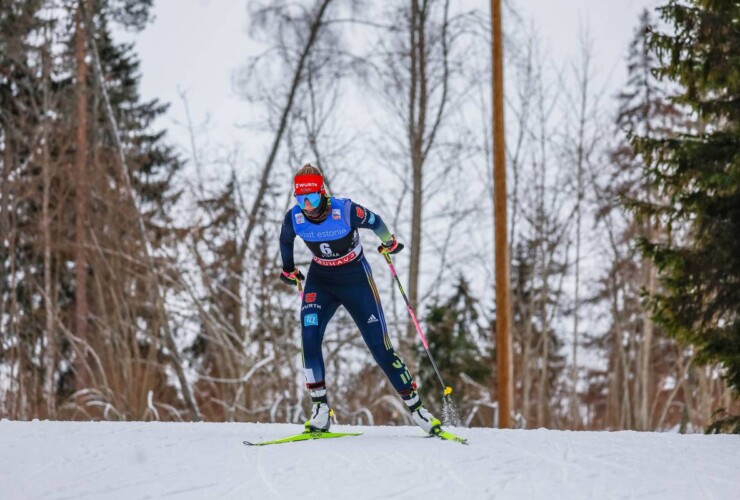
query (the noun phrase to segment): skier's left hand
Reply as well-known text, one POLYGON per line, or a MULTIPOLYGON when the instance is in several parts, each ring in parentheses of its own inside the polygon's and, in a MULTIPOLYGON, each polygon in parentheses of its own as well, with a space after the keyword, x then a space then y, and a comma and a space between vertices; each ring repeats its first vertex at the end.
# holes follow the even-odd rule
POLYGON ((396 254, 403 250, 404 246, 403 244, 398 242, 395 236, 396 235, 392 235, 390 240, 384 242, 378 247, 378 251, 383 254, 396 254))

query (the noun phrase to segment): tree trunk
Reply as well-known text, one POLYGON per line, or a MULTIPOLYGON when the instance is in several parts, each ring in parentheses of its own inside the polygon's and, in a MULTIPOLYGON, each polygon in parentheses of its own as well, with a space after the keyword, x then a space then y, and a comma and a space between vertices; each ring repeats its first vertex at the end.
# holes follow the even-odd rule
MULTIPOLYGON (((0 186, 0 255, 9 255, 10 247, 10 213, 9 209, 10 179, 12 159, 10 135, 11 126, 7 117, 8 113, 6 112, 2 124, 4 128, 3 132, 4 138, 2 176, 0 186)), ((4 330, 3 322, 6 316, 5 313, 6 303, 5 298, 6 282, 4 279, 0 281, 0 330, 4 330)), ((0 262, 4 273, 6 263, 0 262)))
MULTIPOLYGON (((583 143, 581 142, 578 148, 577 181, 576 231, 575 281, 574 316, 572 343, 571 397, 570 401, 569 410, 572 430, 579 426, 578 382, 578 357, 580 302, 580 270, 581 248, 581 229, 582 211, 583 187, 583 143)), ((581 129, 580 140, 583 141, 583 121, 581 121, 581 129)), ((581 120, 585 120, 583 114, 581 120)))
MULTIPOLYGON (((424 134, 426 127, 427 98, 428 94, 427 86, 425 40, 425 12, 421 10, 417 0, 412 0, 409 32, 410 46, 410 69, 409 106, 408 127, 412 180, 412 208, 408 291, 409 301, 413 309, 417 311, 419 291, 418 287, 419 281, 422 235, 421 227, 422 221, 424 148, 424 134)), ((413 345, 416 335, 412 321, 407 322, 407 337, 409 345, 413 345)))
MULTIPOLYGON (((76 11, 75 22, 76 33, 75 46, 76 74, 76 147, 75 162, 76 200, 75 220, 76 234, 75 257, 76 280, 75 293, 75 314, 76 334, 82 347, 81 352, 86 352, 87 340, 87 325, 89 309, 87 295, 87 278, 86 239, 85 231, 86 225, 88 192, 87 171, 88 134, 87 113, 88 102, 87 91, 87 82, 88 66, 85 58, 86 54, 86 32, 84 16, 80 5, 76 11)), ((88 382, 84 353, 77 362, 76 385, 77 390, 86 387, 88 382)))
POLYGON ((570 408, 569 412, 571 421, 571 425, 573 429, 577 428, 579 419, 578 412, 578 362, 577 358, 579 338, 579 321, 580 299, 579 295, 580 275, 580 267, 578 263, 580 256, 580 211, 579 209, 577 227, 576 260, 575 297, 574 318, 572 348, 571 390, 570 408))
POLYGON ((586 167, 587 157, 586 129, 587 125, 590 67, 590 60, 591 54, 587 39, 583 38, 582 43, 582 64, 579 75, 579 97, 577 145, 576 158, 577 175, 576 184, 577 194, 576 203, 576 238, 574 315, 572 355, 572 360, 570 413, 571 425, 575 430, 580 424, 578 387, 578 352, 581 304, 580 290, 581 270, 582 223, 583 201, 585 196, 584 189, 584 171, 586 167))
MULTIPOLYGON (((686 377, 686 373, 689 368, 690 360, 684 360, 683 351, 682 347, 676 345, 677 359, 675 366, 676 373, 675 374, 676 382, 674 387, 666 401, 655 426, 656 429, 661 429, 664 424, 674 400, 679 392, 684 389, 686 377)), ((655 413, 655 409, 657 406, 657 400, 656 398, 652 413, 655 413)))
POLYGON ((49 96, 50 62, 50 55, 49 51, 50 39, 42 51, 43 81, 43 147, 42 172, 43 180, 42 223, 44 274, 44 297, 45 325, 44 360, 43 364, 44 370, 43 398, 46 403, 46 417, 52 419, 55 415, 55 404, 56 396, 54 388, 56 349, 53 300, 53 292, 55 288, 52 283, 51 270, 51 231, 50 210, 51 170, 49 144, 49 113, 50 109, 49 96))
POLYGON ((531 419, 531 406, 532 368, 531 355, 532 349, 533 309, 532 299, 533 293, 527 301, 526 308, 526 313, 524 317, 524 329, 522 341, 521 367, 522 387, 521 413, 525 420, 525 427, 529 426, 531 419))
MULTIPOLYGON (((640 354, 638 379, 639 377, 638 428, 646 431, 651 429, 650 406, 650 381, 652 344, 654 335, 654 324, 650 311, 646 310, 643 314, 642 339, 640 354)), ((644 124, 646 137, 650 137, 652 133, 651 118, 651 107, 652 100, 650 86, 650 70, 647 43, 643 40, 642 49, 643 53, 642 62, 643 80, 645 84, 643 88, 645 103, 642 119, 644 124)), ((643 282, 649 297, 653 297, 656 290, 655 281, 655 271, 650 259, 643 259, 643 282)), ((655 232, 651 221, 649 217, 646 222, 645 235, 648 241, 654 241, 655 232)), ((645 196, 648 203, 652 203, 652 190, 649 178, 645 175, 644 182, 645 196)))
MULTIPOLYGON (((639 368, 639 385, 638 428, 645 431, 650 430, 651 426, 650 409, 650 395, 651 355, 654 332, 654 324, 649 311, 645 311, 642 324, 642 339, 640 353, 639 368)), ((652 264, 644 260, 645 284, 646 289, 650 296, 653 296, 655 292, 655 273, 652 264)), ((651 236, 647 236, 651 242, 651 236)))
POLYGON ((550 351, 549 328, 549 319, 547 313, 547 307, 549 292, 549 264, 544 247, 543 249, 542 290, 540 300, 540 322, 542 330, 542 350, 540 376, 538 388, 537 419, 537 427, 546 427, 549 423, 547 420, 549 401, 549 360, 550 351))
MULTIPOLYGON (((13 125, 8 112, 4 118, 4 136, 2 201, 0 217, 1 229, 0 237, 3 242, 3 251, 7 252, 8 258, 7 266, 8 274, 0 283, 2 286, 0 300, 2 307, 0 318, 0 328, 4 338, 17 338, 17 328, 16 323, 18 316, 16 255, 15 244, 15 220, 12 216, 15 203, 10 200, 10 179, 14 161, 14 152, 13 143, 10 135, 13 125), (8 311, 5 310, 6 279, 8 281, 7 288, 7 294, 9 298, 8 311), (7 324, 3 326, 2 322, 6 316, 7 311, 7 324)), ((10 386, 8 392, 17 395, 7 403, 7 412, 10 418, 20 418, 20 407, 22 371, 20 358, 21 353, 16 341, 14 346, 9 347, 7 352, 0 351, 4 358, 8 358, 10 386), (14 363, 17 368, 14 374, 14 363)), ((6 263, 2 262, 3 272, 5 272, 6 263)), ((0 348, 4 346, 0 343, 0 348)))
POLYGON ((708 368, 705 366, 701 366, 696 369, 698 384, 697 411, 699 419, 699 425, 703 427, 707 425, 711 420, 711 394, 709 388, 709 383, 707 375, 708 368))

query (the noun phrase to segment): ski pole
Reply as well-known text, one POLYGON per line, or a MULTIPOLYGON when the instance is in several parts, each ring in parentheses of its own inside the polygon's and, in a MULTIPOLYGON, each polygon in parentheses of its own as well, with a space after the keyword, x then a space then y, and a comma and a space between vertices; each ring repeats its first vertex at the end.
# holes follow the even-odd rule
POLYGON ((421 338, 423 345, 435 372, 444 390, 444 397, 452 393, 452 388, 445 384, 432 355, 430 351, 428 342, 422 331, 415 314, 402 286, 392 262, 390 254, 386 252, 382 252, 390 268, 392 274, 405 301, 407 308, 418 333, 421 338))

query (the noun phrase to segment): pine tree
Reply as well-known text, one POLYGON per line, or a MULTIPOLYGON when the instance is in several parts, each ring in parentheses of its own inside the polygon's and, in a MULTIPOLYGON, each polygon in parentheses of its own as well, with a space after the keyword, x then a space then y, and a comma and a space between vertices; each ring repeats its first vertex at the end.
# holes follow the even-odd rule
POLYGON ((100 386, 104 380, 107 387, 88 393, 114 407, 128 418, 160 418, 147 400, 151 397, 178 406, 174 388, 168 382, 165 366, 173 361, 164 333, 169 318, 158 304, 164 276, 170 274, 169 263, 157 250, 171 248, 176 238, 170 214, 180 192, 174 188, 175 177, 181 167, 180 161, 164 140, 164 132, 152 130, 152 123, 168 108, 157 101, 142 102, 138 90, 140 79, 139 62, 131 44, 116 43, 112 37, 109 19, 119 19, 130 28, 144 27, 148 12, 145 1, 132 11, 133 2, 96 2, 88 14, 88 51, 98 50, 102 75, 91 69, 89 79, 90 164, 88 168, 90 201, 87 229, 89 237, 88 268, 90 292, 91 344, 103 361, 96 367, 94 384, 100 386), (114 131, 110 125, 101 85, 105 85, 123 149, 135 200, 131 199, 117 147, 114 131), (140 217, 147 233, 146 242, 139 225, 140 217))
MULTIPOLYGON (((427 330, 426 334, 429 344, 429 348, 442 375, 447 384, 457 385, 462 373, 477 383, 485 384, 490 374, 492 363, 491 353, 487 351, 484 341, 487 337, 487 331, 480 326, 477 300, 472 296, 467 281, 460 275, 454 289, 453 294, 444 302, 437 301, 429 307, 426 317, 427 330)), ((433 388, 439 385, 437 377, 421 346, 418 353, 420 359, 419 379, 423 387, 427 387, 426 393, 430 394, 433 388)), ((427 404, 438 411, 442 410, 436 406, 437 401, 429 396, 427 404)), ((464 400, 460 403, 464 406, 464 400)))
POLYGON ((640 255, 634 244, 638 237, 653 239, 663 230, 650 219, 638 221, 625 211, 623 200, 654 202, 658 200, 655 190, 643 168, 644 160, 633 148, 627 137, 630 133, 652 138, 673 137, 687 127, 679 108, 669 100, 665 85, 654 76, 653 72, 658 66, 657 56, 650 50, 648 37, 652 20, 646 9, 641 15, 630 48, 627 63, 628 76, 626 87, 618 96, 619 107, 614 126, 625 136, 611 151, 612 170, 601 185, 596 186, 602 201, 597 217, 608 234, 611 259, 608 270, 600 281, 599 297, 609 308, 610 325, 604 334, 595 336, 590 340, 593 346, 603 351, 608 361, 605 370, 592 370, 591 399, 595 405, 594 417, 604 426, 611 429, 651 429, 660 424, 654 420, 655 399, 663 399, 659 389, 666 378, 673 378, 678 385, 682 383, 681 373, 676 373, 676 347, 661 328, 655 328, 650 312, 643 304, 642 293, 654 294, 656 290, 654 265, 650 260, 640 255))
MULTIPOLYGON (((0 295, 0 363, 15 374, 15 391, 7 395, 0 393, 0 400, 6 399, 7 404, 0 407, 16 418, 30 418, 35 415, 48 416, 47 391, 42 382, 53 369, 48 366, 48 341, 45 337, 45 299, 39 291, 45 289, 47 267, 57 258, 45 259, 44 252, 51 244, 40 236, 43 216, 49 204, 44 202, 44 178, 54 183, 63 170, 59 162, 45 161, 43 152, 57 149, 61 138, 53 129, 59 118, 50 112, 63 93, 48 74, 50 46, 49 32, 55 29, 55 23, 40 16, 45 3, 40 0, 29 0, 20 2, 3 2, 0 12, 0 163, 0 295), (49 174, 45 165, 57 171, 49 174)), ((69 280, 60 279, 55 290, 59 292, 55 302, 69 299, 69 280)))
POLYGON ((0 296, 0 320, 8 323, 0 326, 10 352, 0 358, 19 383, 11 385, 7 414, 21 418, 89 416, 109 418, 154 418, 147 394, 177 406, 178 397, 164 368, 169 356, 156 333, 166 319, 152 306, 151 275, 166 272, 168 263, 160 258, 153 267, 143 258, 145 246, 137 225, 138 210, 124 186, 114 136, 108 124, 100 83, 90 67, 82 81, 74 80, 80 60, 93 61, 91 41, 96 40, 102 66, 102 76, 119 128, 137 201, 143 209, 143 220, 155 249, 174 244, 175 235, 169 215, 178 195, 173 183, 181 163, 165 143, 163 133, 152 130, 153 121, 167 108, 156 101, 143 103, 138 94, 138 62, 131 46, 114 43, 108 21, 113 18, 131 28, 144 27, 150 3, 125 0, 68 2, 49 9, 51 2, 30 0, 4 5, 0 15, 0 147, 2 163, 1 224, 3 243, 0 249, 2 292, 0 296), (87 305, 82 310, 88 335, 81 336, 75 319, 77 292, 82 285, 86 287, 87 305), (78 144, 87 144, 84 159, 85 183, 78 182, 74 165, 78 144), (75 108, 79 101, 87 124, 85 141, 76 140, 80 115, 75 108), (76 35, 84 31, 86 58, 80 58, 76 35), (77 217, 79 196, 86 196, 88 206, 83 218, 77 217), (82 240, 85 257, 74 264, 82 240), (76 100, 80 88, 85 88, 86 100, 76 100), (81 228, 86 238, 77 240, 81 228))
POLYGON ((706 362, 719 362, 725 370, 727 381, 736 392, 740 390, 740 235, 740 4, 732 0, 695 0, 684 2, 672 0, 659 9, 662 19, 671 29, 671 33, 651 32, 650 45, 660 60, 657 76, 681 86, 674 102, 685 107, 700 120, 701 129, 672 138, 658 138, 641 135, 634 138, 633 147, 645 157, 647 173, 660 196, 661 204, 654 200, 635 203, 635 208, 641 216, 664 223, 669 237, 643 238, 642 248, 656 265, 663 290, 656 293, 652 302, 655 318, 669 334, 695 346, 699 359, 706 362))

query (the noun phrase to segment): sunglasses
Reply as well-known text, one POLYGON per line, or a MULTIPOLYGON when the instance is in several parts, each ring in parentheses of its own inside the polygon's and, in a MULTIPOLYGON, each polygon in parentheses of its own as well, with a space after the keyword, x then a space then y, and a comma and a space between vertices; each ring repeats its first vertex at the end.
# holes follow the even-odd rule
POLYGON ((296 195, 296 199, 299 205, 303 210, 307 209, 307 204, 310 205, 309 209, 315 209, 319 206, 321 199, 321 192, 316 192, 312 193, 296 195))

